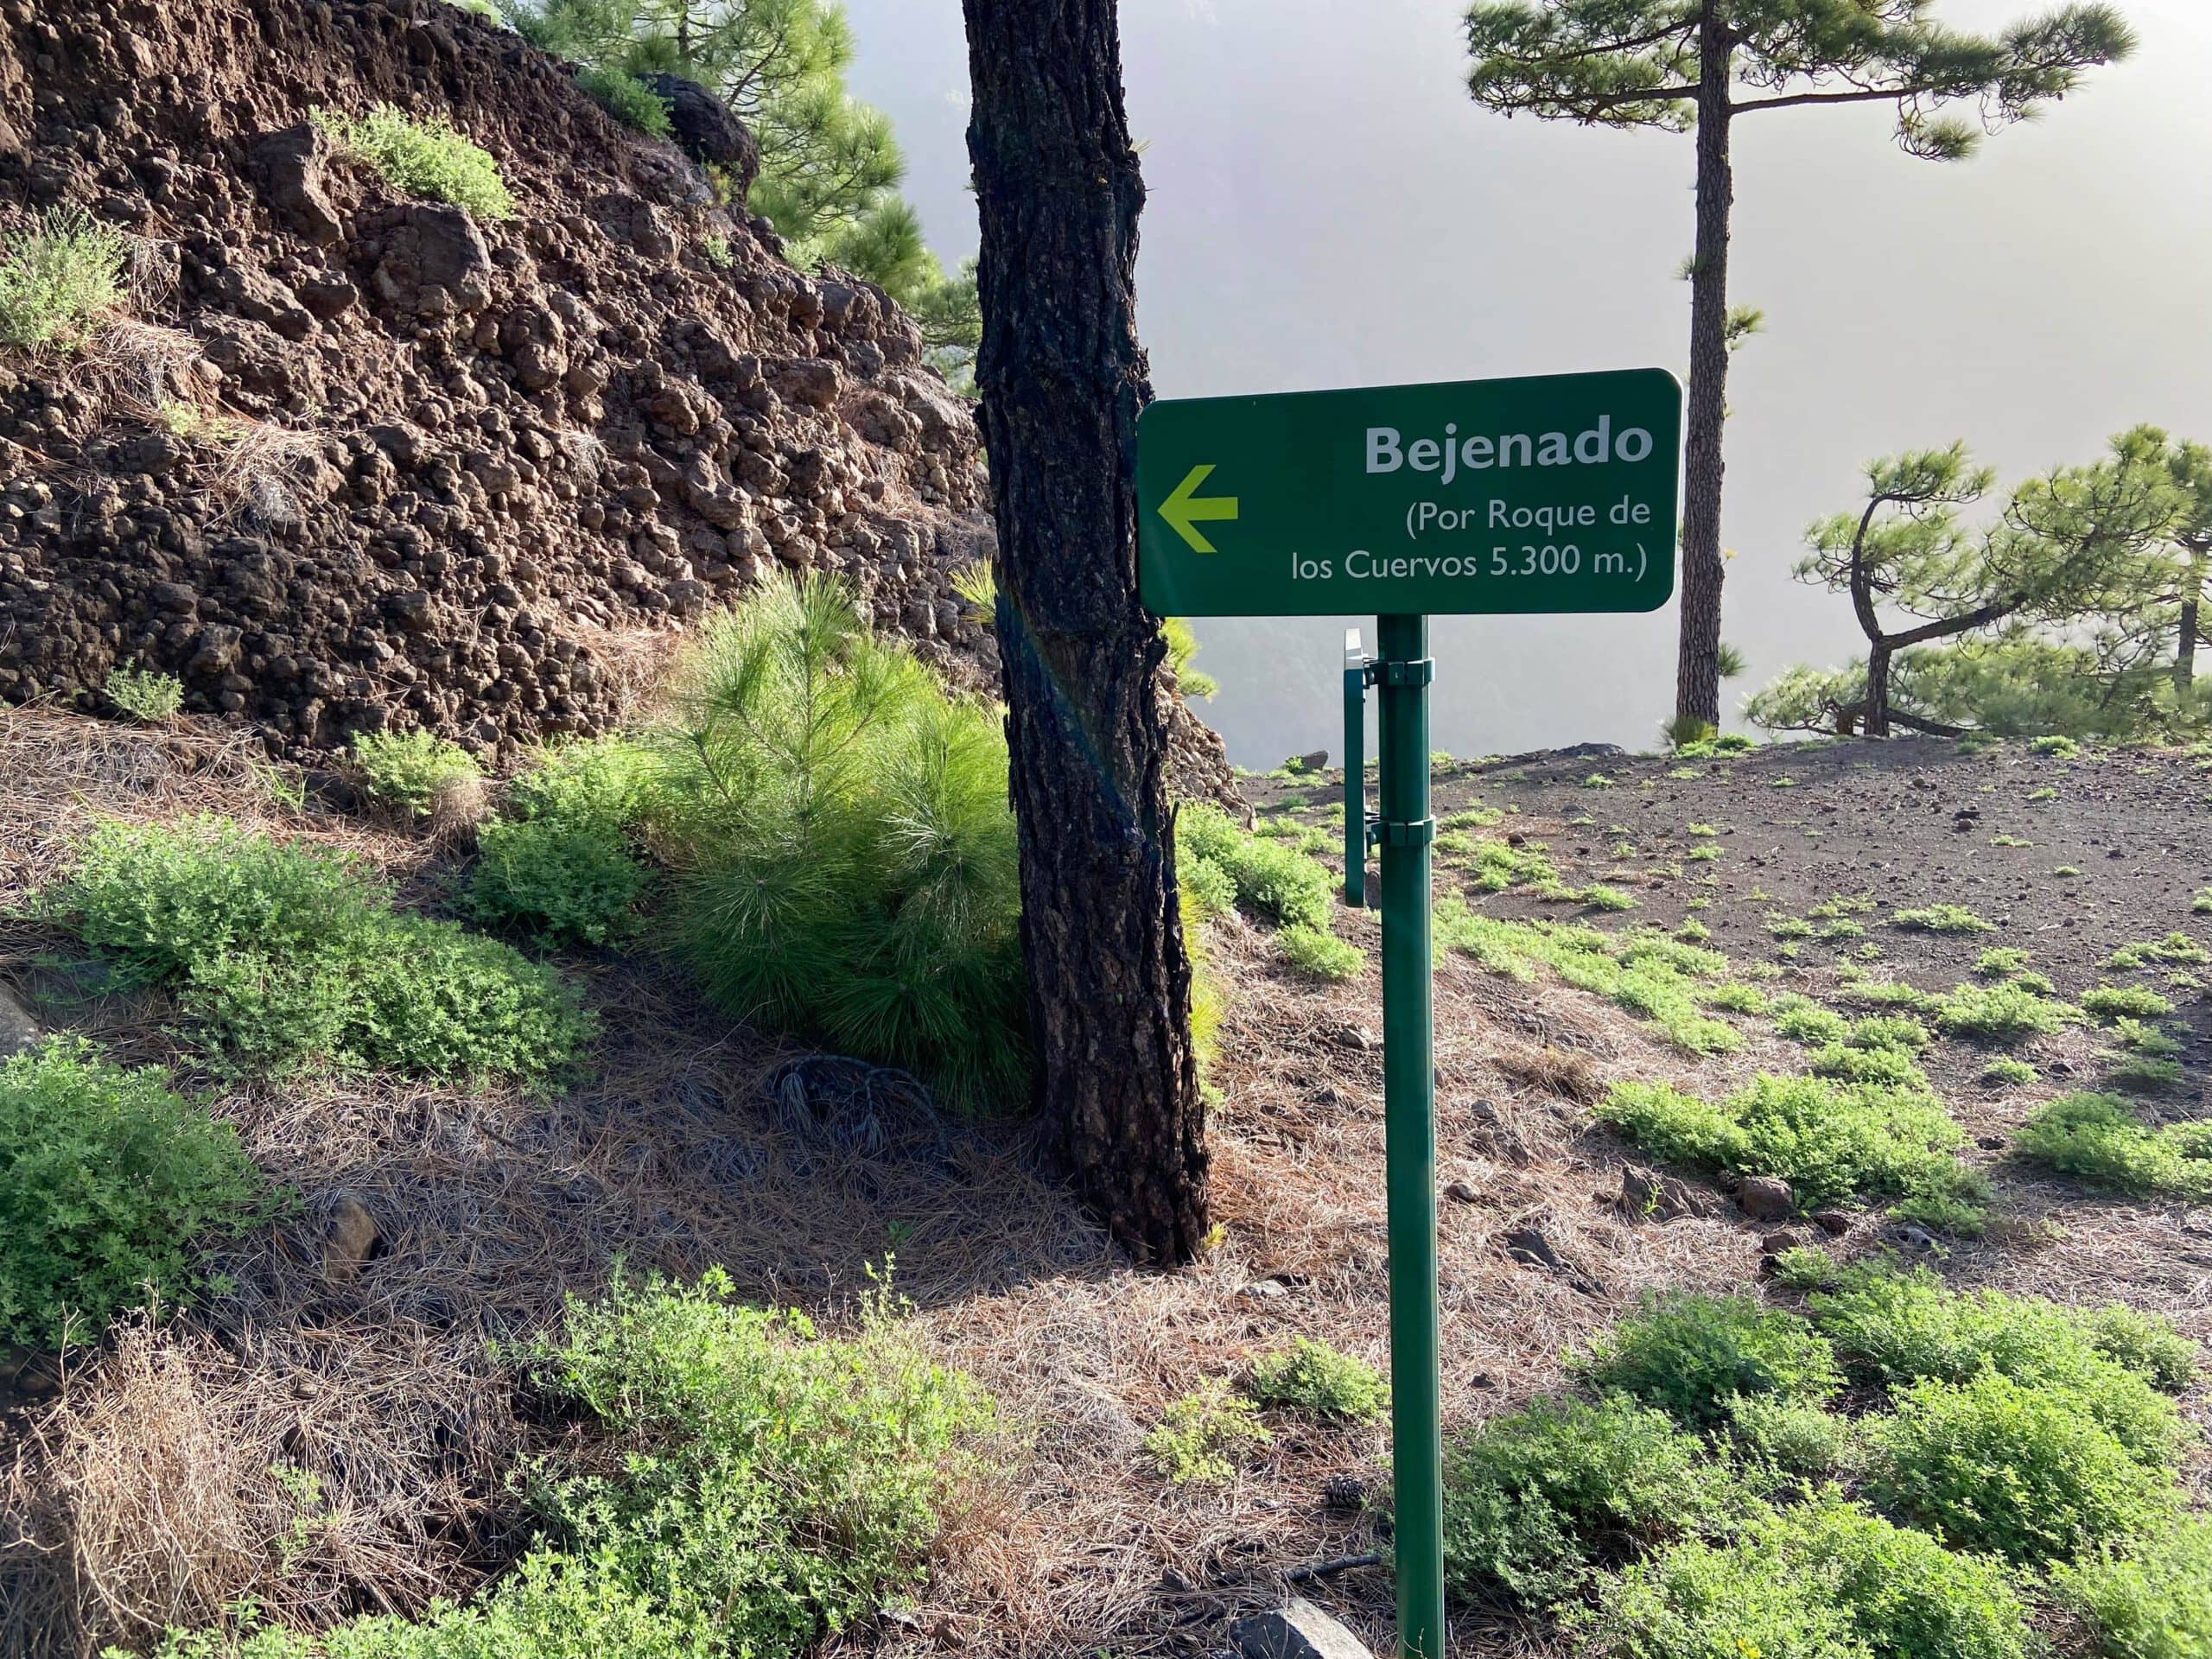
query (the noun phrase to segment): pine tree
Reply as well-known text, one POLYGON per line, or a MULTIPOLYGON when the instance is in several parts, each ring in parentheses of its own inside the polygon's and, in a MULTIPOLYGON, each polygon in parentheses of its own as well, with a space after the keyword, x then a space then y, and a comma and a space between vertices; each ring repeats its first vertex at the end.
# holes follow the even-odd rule
POLYGON ((1675 729, 1718 725, 1722 556, 1720 527, 1729 308, 1727 296, 1733 124, 1738 117, 1792 108, 1860 103, 1885 104, 1895 109, 1897 141, 1909 155, 1951 160, 1970 153, 1984 130, 2022 118, 2075 87, 2085 68, 2126 56, 2133 38, 2113 6, 2075 3, 1991 37, 1960 33, 1934 21, 1931 0, 1481 0, 1466 15, 1472 96, 1486 108, 1592 124, 1695 132, 1697 184, 1675 729))
MULTIPOLYGON (((1895 706, 1892 668, 1908 660, 1923 702, 1931 697, 1950 709, 1969 702, 1971 685, 1992 686, 2004 679, 2001 666, 2050 643, 2078 658, 2077 677, 2100 659, 2088 646, 2036 640, 2029 625, 2064 627, 2091 619, 2170 533, 2179 499, 2163 461, 2123 454, 2089 466, 2061 469, 2021 484, 1992 523, 1967 524, 1962 510, 1981 500, 1995 482, 1993 470, 1973 465, 1961 442, 1946 448, 1908 453, 1872 463, 1864 506, 1815 524, 1797 575, 1847 595, 1869 648, 1864 666, 1832 677, 1797 672, 1760 694, 1762 724, 1823 726, 1886 737, 1893 722, 1936 732, 1956 731, 1953 723, 1895 706), (1942 662, 1916 649, 1993 632, 2009 626, 1999 644, 1942 662)), ((2108 680, 2107 700, 2126 683, 2108 680)))
POLYGON ((981 217, 982 339, 976 363, 998 531, 996 617, 1020 856, 1022 947, 1029 982, 1039 1101, 1076 1188, 1138 1260, 1167 1264, 1192 1259, 1207 1230, 1205 1117, 1190 1027, 1193 969, 1181 930, 1166 779, 1169 739, 1168 644, 1137 594, 1135 467, 1136 417, 1151 394, 1135 329, 1135 259, 1143 188, 1122 105, 1116 0, 964 0, 974 94, 969 139, 981 217))
POLYGON ((2172 439, 2162 429, 2144 424, 2114 437, 2112 448, 2120 459, 2164 469, 2176 493, 2176 512, 2167 534, 2128 569, 2102 606, 2112 620, 2106 650, 2117 663, 2130 666, 2146 662, 2167 662, 2177 712, 2187 717, 2196 700, 2196 658, 2197 645, 2212 642, 2212 446, 2172 439))
POLYGON ((753 133, 760 149, 760 169, 746 205, 773 225, 794 263, 810 268, 832 264, 877 283, 910 311, 940 368, 963 375, 977 330, 972 276, 949 276, 923 240, 918 215, 898 194, 905 163, 887 116, 850 96, 845 83, 855 47, 843 9, 825 0, 506 0, 505 16, 533 43, 580 64, 634 79, 664 72, 696 81, 719 97, 753 133))

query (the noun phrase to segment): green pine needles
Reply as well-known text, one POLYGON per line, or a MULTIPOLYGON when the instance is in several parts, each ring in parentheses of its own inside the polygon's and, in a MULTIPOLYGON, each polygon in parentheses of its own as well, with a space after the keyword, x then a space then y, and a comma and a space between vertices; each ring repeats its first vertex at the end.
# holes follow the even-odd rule
POLYGON ((738 1015, 817 1036, 846 1052, 912 1071, 956 1106, 976 1112, 1014 1105, 1029 1071, 1018 931, 1020 872, 1003 735, 991 709, 950 695, 905 647, 873 639, 839 587, 814 580, 771 586, 708 627, 681 667, 673 727, 664 735, 666 799, 658 810, 657 841, 675 868, 671 931, 713 999, 738 1015))

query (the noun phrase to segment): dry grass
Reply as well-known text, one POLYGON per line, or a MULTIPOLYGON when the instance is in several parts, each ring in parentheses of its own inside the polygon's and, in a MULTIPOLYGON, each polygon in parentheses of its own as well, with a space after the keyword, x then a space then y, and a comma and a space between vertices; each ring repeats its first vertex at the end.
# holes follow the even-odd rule
MULTIPOLYGON (((1010 1428, 1000 1471, 954 1517, 935 1579, 914 1608, 840 1639, 834 1651, 995 1656, 1196 1655, 1215 1651, 1224 1616, 1275 1599, 1300 1564, 1377 1548, 1370 1522, 1324 1500, 1332 1476, 1382 1476, 1381 1431, 1285 1421, 1225 1487, 1169 1486, 1141 1451, 1141 1436, 1170 1400, 1303 1333, 1382 1363, 1387 1332, 1379 1024, 1375 975, 1321 988, 1277 967, 1268 937, 1232 920, 1216 927, 1211 960, 1236 989, 1212 1076, 1224 1097, 1212 1135, 1219 1247, 1183 1273, 1136 1274, 1037 1167, 1026 1131, 963 1128, 892 1096, 867 1121, 830 1069, 787 1088, 793 1052, 717 1019, 652 958, 570 960, 607 1032, 598 1074, 563 1094, 472 1093, 376 1082, 228 1089, 213 1100, 265 1168, 302 1192, 302 1210, 222 1260, 234 1287, 200 1308, 124 1332, 71 1372, 61 1395, 16 1414, 12 1473, 0 1485, 0 1652, 70 1659, 249 1593, 290 1624, 467 1592, 512 1553, 518 1514, 502 1478, 519 1458, 558 1444, 484 1347, 554 1319, 564 1293, 599 1289, 615 1260, 684 1275, 720 1262, 747 1293, 836 1313, 887 1252, 925 1342, 994 1391, 1010 1428), (326 1271, 326 1230, 348 1199, 375 1220, 378 1243, 355 1272, 326 1271)), ((1559 1385, 1561 1357, 1651 1286, 1740 1287, 1756 1274, 1759 1230, 1727 1217, 1639 1223, 1618 1205, 1623 1148, 1578 1105, 1603 1078, 1661 1075, 1708 1091, 1796 1053, 1756 1034, 1737 1055, 1687 1063, 1616 1007, 1548 983, 1513 983, 1452 961, 1437 979, 1439 1179, 1473 1195, 1442 1203, 1440 1252, 1446 1420, 1460 1425, 1559 1385), (1501 1239, 1534 1227, 1572 1272, 1521 1264, 1501 1239)), ((156 733, 22 710, 0 714, 0 900, 12 904, 61 870, 70 840, 105 814, 147 820, 208 807, 371 857, 417 895, 438 891, 446 855, 433 840, 283 804, 252 746, 190 728, 156 733)), ((1962 1275, 2085 1300, 2120 1294, 2212 1337, 2212 1220, 2177 1209, 2096 1205, 2006 1179, 2005 1208, 2064 1223, 1961 1253, 1962 1275)), ((0 924, 0 976, 36 990, 48 1014, 175 1064, 154 1008, 97 994, 50 960, 67 942, 22 920, 0 924)), ((1389 1650, 1388 1574, 1357 1568, 1301 1586, 1389 1650)), ((1549 1653, 1545 1638, 1465 1614, 1454 1633, 1464 1651, 1549 1653)), ((1351 917, 1346 932, 1372 948, 1373 919, 1351 917)))

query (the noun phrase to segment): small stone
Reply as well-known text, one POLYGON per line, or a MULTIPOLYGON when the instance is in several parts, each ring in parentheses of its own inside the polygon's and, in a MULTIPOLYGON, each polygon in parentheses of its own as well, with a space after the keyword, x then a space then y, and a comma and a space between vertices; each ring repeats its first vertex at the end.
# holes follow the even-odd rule
POLYGON ((1444 1190, 1444 1196, 1453 1201, 1465 1204, 1473 1204, 1478 1202, 1478 1195, 1473 1187, 1464 1179, 1455 1179, 1446 1185, 1444 1190))
POLYGON ((1761 1248, 1764 1252, 1778 1255, 1790 1249, 1807 1246, 1810 1241, 1804 1234, 1793 1230, 1784 1229, 1765 1235, 1761 1241, 1761 1248))
POLYGON ((1824 1232, 1831 1236, 1840 1236, 1849 1230, 1853 1221, 1847 1211, 1830 1207, 1814 1211, 1809 1219, 1824 1232))
POLYGON ((1976 1145, 1983 1150, 1999 1151, 2005 1148, 2006 1142, 2003 1136, 1993 1135, 1986 1135, 1977 1138, 1976 1145))
POLYGON ((0 1059, 7 1058, 35 1045, 41 1037, 41 1028, 24 1004, 6 986, 0 986, 0 1059))
POLYGON ((1242 1659, 1374 1659, 1369 1649, 1344 1625, 1302 1598, 1293 1598, 1285 1608, 1252 1615, 1234 1621, 1230 1627, 1229 1642, 1242 1659))
POLYGON ((1279 1299, 1288 1294, 1288 1287, 1277 1280, 1267 1279, 1252 1281, 1243 1287, 1237 1294, 1256 1300, 1269 1300, 1279 1299))
POLYGON ((322 1267, 324 1280, 334 1285, 347 1284, 358 1278, 364 1265, 374 1255, 382 1236, 375 1217, 358 1198, 345 1193, 330 1201, 323 1231, 322 1267))
POLYGON ((1757 1221, 1781 1221, 1788 1218, 1794 1211, 1794 1196, 1789 1183, 1778 1178, 1768 1176, 1745 1176, 1740 1182, 1736 1194, 1738 1205, 1746 1217, 1757 1221))
POLYGON ((1332 1035, 1339 1046, 1360 1052, 1372 1052, 1382 1047, 1381 1039, 1368 1027, 1355 1025, 1338 1027, 1332 1035))

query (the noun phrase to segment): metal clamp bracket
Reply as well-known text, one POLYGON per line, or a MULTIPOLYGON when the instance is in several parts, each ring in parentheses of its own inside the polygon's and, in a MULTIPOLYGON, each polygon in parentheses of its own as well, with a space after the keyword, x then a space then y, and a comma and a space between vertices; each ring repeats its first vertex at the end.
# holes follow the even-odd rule
POLYGON ((1433 683, 1434 660, 1429 658, 1410 659, 1393 659, 1379 661, 1370 665, 1371 683, 1391 687, 1423 687, 1433 683))
POLYGON ((1377 839, 1382 845, 1401 847, 1425 846, 1433 842, 1436 834, 1436 821, 1431 817, 1411 822, 1377 820, 1374 827, 1377 839))

